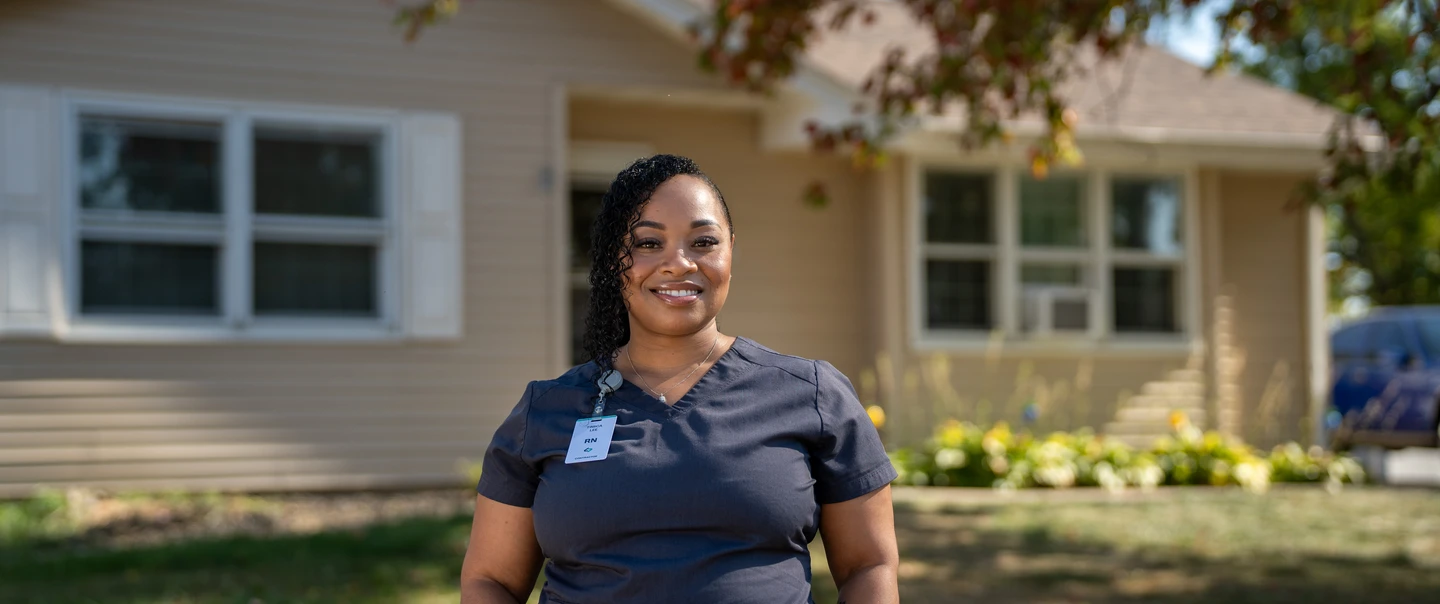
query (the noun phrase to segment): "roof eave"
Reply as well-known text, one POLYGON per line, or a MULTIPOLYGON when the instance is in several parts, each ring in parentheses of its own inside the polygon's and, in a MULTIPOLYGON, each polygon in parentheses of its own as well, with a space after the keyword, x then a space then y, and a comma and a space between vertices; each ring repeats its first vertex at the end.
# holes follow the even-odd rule
MULTIPOLYGON (((806 123, 813 121, 833 127, 859 118, 852 110, 861 99, 859 93, 840 80, 810 64, 809 60, 802 56, 798 62, 795 73, 777 86, 774 95, 766 99, 761 112, 763 121, 760 134, 760 146, 766 150, 803 150, 811 148, 805 128, 806 123)), ((612 5, 650 24, 683 44, 693 45, 687 26, 705 17, 704 9, 687 0, 607 0, 612 5)))

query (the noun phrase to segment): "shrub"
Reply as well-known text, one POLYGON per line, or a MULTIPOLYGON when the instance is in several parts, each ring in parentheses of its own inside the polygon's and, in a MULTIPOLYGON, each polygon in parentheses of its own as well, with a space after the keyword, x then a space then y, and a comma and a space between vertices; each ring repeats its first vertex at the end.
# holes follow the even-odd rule
POLYGON ((1267 458, 1237 439, 1214 432, 1202 432, 1179 414, 1172 419, 1172 433, 1158 440, 1148 450, 1139 450, 1084 429, 1072 433, 1056 432, 1039 439, 1027 432, 1015 433, 1003 421, 988 429, 950 419, 938 426, 922 447, 897 449, 891 453, 891 460, 899 472, 896 485, 989 487, 1002 489, 1098 486, 1115 492, 1129 488, 1152 489, 1161 485, 1237 485, 1254 492, 1264 492, 1272 482, 1324 482, 1331 487, 1365 481, 1364 471, 1354 460, 1313 448, 1308 451, 1293 443, 1276 447, 1267 458))

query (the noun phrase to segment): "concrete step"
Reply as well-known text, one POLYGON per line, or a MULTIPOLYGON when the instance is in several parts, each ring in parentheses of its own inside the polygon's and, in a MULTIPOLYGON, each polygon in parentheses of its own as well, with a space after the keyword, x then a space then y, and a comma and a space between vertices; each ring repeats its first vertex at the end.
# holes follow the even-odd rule
POLYGON ((1205 392, 1205 386, 1200 383, 1181 381, 1154 381, 1143 384, 1140 394, 1148 396, 1170 396, 1203 397, 1205 392))
POLYGON ((1170 371, 1167 375, 1166 381, 1185 382, 1198 383, 1203 384, 1204 380, 1203 371, 1196 369, 1178 369, 1170 371))
POLYGON ((1157 408, 1170 409, 1205 408, 1204 396, 1180 395, 1146 395, 1142 394, 1130 398, 1123 404, 1121 408, 1157 408))
POLYGON ((1161 435, 1140 435, 1106 435, 1110 439, 1124 444, 1134 449, 1142 451, 1150 450, 1161 435))
POLYGON ((1117 422, 1107 422, 1103 427, 1102 434, 1113 436, 1150 434, 1161 435, 1169 434, 1171 430, 1168 422, 1117 422))
POLYGON ((1168 432, 1171 414, 1177 411, 1184 413, 1193 425, 1204 425, 1205 413, 1204 408, 1194 407, 1178 407, 1174 408, 1156 407, 1124 407, 1117 411, 1114 423, 1163 425, 1168 432))

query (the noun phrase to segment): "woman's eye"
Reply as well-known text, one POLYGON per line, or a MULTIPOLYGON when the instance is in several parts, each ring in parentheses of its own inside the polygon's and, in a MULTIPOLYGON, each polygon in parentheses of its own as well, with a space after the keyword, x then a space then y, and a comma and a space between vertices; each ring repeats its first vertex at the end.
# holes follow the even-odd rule
POLYGON ((653 239, 642 239, 636 243, 635 247, 642 249, 654 249, 660 247, 660 241, 653 239))
POLYGON ((704 238, 697 239, 695 243, 696 246, 704 247, 708 247, 718 245, 719 241, 717 239, 709 237, 702 237, 704 238))

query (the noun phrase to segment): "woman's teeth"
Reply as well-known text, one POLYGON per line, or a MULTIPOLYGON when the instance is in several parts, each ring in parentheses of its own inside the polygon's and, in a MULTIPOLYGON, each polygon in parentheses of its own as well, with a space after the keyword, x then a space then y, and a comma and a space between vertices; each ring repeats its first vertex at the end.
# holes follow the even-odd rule
POLYGON ((694 295, 699 295, 699 290, 657 290, 657 293, 668 296, 679 297, 694 295))

